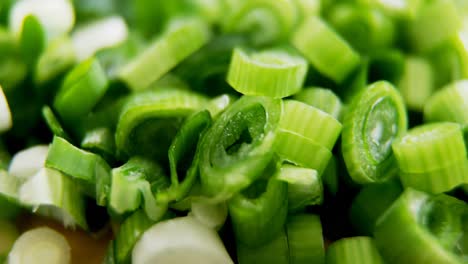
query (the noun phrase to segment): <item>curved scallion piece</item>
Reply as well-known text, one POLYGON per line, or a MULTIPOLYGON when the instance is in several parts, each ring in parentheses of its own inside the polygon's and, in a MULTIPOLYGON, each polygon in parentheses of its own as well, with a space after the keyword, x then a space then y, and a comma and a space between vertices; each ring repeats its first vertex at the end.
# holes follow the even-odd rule
POLYGON ((341 132, 342 127, 341 123, 332 116, 314 107, 295 100, 284 100, 284 108, 280 123, 280 128, 283 130, 292 132, 298 134, 327 149, 331 150, 335 144, 341 132))
POLYGON ((109 128, 105 127, 98 127, 100 128, 93 129, 87 132, 84 136, 80 144, 83 149, 97 154, 104 158, 108 162, 114 160, 115 150, 115 137, 113 132, 109 128))
POLYGON ((275 98, 281 98, 289 96, 296 93, 301 89, 304 82, 307 70, 307 62, 299 56, 290 54, 286 51, 280 50, 268 50, 250 53, 239 48, 234 49, 232 58, 227 77, 227 82, 237 91, 245 95, 262 96, 267 96, 275 98))
POLYGON ((156 224, 146 231, 134 247, 132 255, 132 263, 172 263, 176 264, 191 263, 206 263, 229 264, 233 263, 216 231, 207 227, 200 223, 192 217, 180 217, 174 219, 163 221, 156 224))
POLYGON ((164 174, 163 169, 157 164, 147 159, 135 156, 131 158, 128 162, 121 166, 112 170, 112 174, 111 185, 109 195, 109 200, 108 205, 112 211, 120 215, 129 212, 136 210, 142 204, 141 189, 148 182, 151 184, 155 183, 161 189, 167 188, 169 184, 169 180, 164 174))
POLYGON ((368 236, 373 235, 374 227, 378 219, 399 196, 403 191, 399 182, 395 181, 384 182, 386 183, 368 185, 363 187, 353 200, 350 210, 350 219, 353 226, 360 234, 368 236))
POLYGON ((304 89, 298 93, 293 96, 293 99, 302 102, 319 109, 328 114, 332 116, 337 120, 340 120, 343 107, 343 105, 340 99, 332 90, 324 88, 316 87, 310 87, 304 89))
POLYGON ((62 172, 83 183, 83 187, 85 192, 95 198, 99 205, 105 205, 107 201, 110 183, 110 167, 100 156, 80 149, 74 146, 61 137, 54 137, 52 144, 50 145, 45 164, 46 167, 53 168, 62 172))
POLYGON ((289 263, 294 264, 305 264, 310 263, 325 264, 325 252, 324 241, 320 219, 317 215, 303 214, 293 215, 288 217, 286 226, 289 249, 289 263))
POLYGON ((406 104, 409 109, 418 111, 422 111, 425 106, 428 102, 428 99, 431 95, 434 89, 434 83, 433 70, 430 63, 422 57, 406 56, 403 74, 397 85, 406 104))
POLYGON ((67 74, 62 85, 55 98, 53 105, 58 114, 66 125, 72 127, 82 118, 87 114, 88 114, 104 95, 108 87, 108 81, 105 73, 97 59, 91 58, 78 65, 67 74))
POLYGON ((206 108, 210 113, 213 118, 217 118, 223 111, 235 102, 235 101, 239 99, 235 96, 228 94, 223 94, 221 95, 216 97, 210 100, 209 104, 206 108))
POLYGON ((49 106, 45 105, 42 109, 42 115, 47 125, 53 134, 54 136, 58 136, 67 140, 70 140, 70 138, 63 128, 60 122, 55 115, 53 111, 49 106))
POLYGON ((211 124, 211 117, 208 111, 204 110, 188 118, 177 133, 170 147, 168 152, 171 175, 171 185, 168 191, 171 200, 179 201, 186 197, 196 180, 197 180, 199 160, 199 155, 200 151, 197 147, 200 139, 204 132, 211 124))
POLYGON ((332 156, 331 151, 325 147, 318 144, 303 136, 289 131, 279 130, 277 133, 277 139, 275 143, 275 152, 283 159, 294 164, 299 166, 316 170, 321 176, 332 156))
POLYGON ((374 232, 375 241, 380 253, 386 262, 391 263, 463 263, 467 255, 466 244, 468 207, 466 203, 455 198, 442 194, 434 196, 408 188, 403 193, 379 219, 374 232))
POLYGON ((122 158, 137 155, 153 158, 159 161, 163 161, 167 160, 168 148, 180 127, 184 119, 189 115, 204 108, 208 101, 205 97, 196 93, 185 90, 170 88, 156 88, 156 89, 134 94, 129 97, 121 110, 117 125, 115 139, 118 156, 122 158))
MULTIPOLYGON (((286 183, 279 180, 275 175, 268 178, 260 178, 255 181, 248 187, 233 197, 228 203, 229 211, 236 240, 247 246, 254 247, 258 247, 272 240, 280 233, 285 223, 288 210, 288 187, 286 183)), ((267 169, 265 174, 269 174, 269 169, 267 169)))
POLYGON ((327 252, 327 263, 334 264, 349 264, 353 263, 372 264, 381 264, 385 263, 378 251, 375 244, 373 239, 370 237, 353 237, 341 239, 331 244, 327 252))
POLYGON ((65 237, 57 231, 47 227, 40 227, 28 231, 22 234, 15 243, 10 253, 9 254, 7 263, 16 264, 37 263, 38 261, 53 264, 67 264, 71 263, 71 249, 65 237))
POLYGON ((19 188, 18 193, 19 201, 23 204, 32 207, 33 212, 49 217, 51 217, 63 223, 65 227, 74 227, 77 225, 86 230, 87 224, 85 217, 85 211, 84 200, 78 185, 67 176, 59 171, 48 168, 42 168, 38 173, 31 177, 19 188))
POLYGON ((288 211, 291 213, 303 211, 307 206, 314 205, 320 205, 323 201, 323 187, 321 179, 316 170, 288 165, 283 165, 278 174, 278 180, 285 182, 288 186, 288 211))
POLYGON ((215 121, 202 138, 199 146, 200 150, 200 178, 203 191, 209 196, 220 201, 226 200, 251 184, 255 179, 261 175, 273 157, 272 149, 276 136, 276 131, 280 119, 282 108, 282 101, 264 97, 252 97, 244 96, 226 109, 215 121))
POLYGON ((49 148, 47 145, 37 145, 25 149, 16 153, 13 157, 11 161, 8 169, 8 173, 12 176, 16 178, 21 182, 25 181, 29 178, 37 173, 40 169, 44 167, 45 162, 49 148))
POLYGON ((324 21, 318 17, 312 16, 303 22, 296 30, 292 37, 292 43, 309 61, 319 72, 337 83, 341 83, 350 75, 352 71, 356 69, 360 62, 359 54, 350 47, 348 43, 344 40, 324 21))
POLYGON ((380 182, 396 175, 397 171, 392 150, 392 142, 399 136, 406 132, 407 126, 407 118, 405 106, 403 100, 398 92, 390 83, 384 81, 380 81, 370 85, 353 99, 344 118, 343 124, 342 141, 342 150, 345 162, 350 175, 355 182, 360 183, 380 182))
POLYGON ((435 0, 422 5, 415 19, 410 21, 408 25, 408 33, 411 46, 415 51, 420 52, 429 51, 445 41, 449 40, 453 36, 455 36, 462 26, 462 20, 458 13, 454 2, 449 0, 435 0))
POLYGON ((275 43, 279 41, 287 39, 297 20, 297 10, 293 0, 280 0, 276 1, 260 0, 229 0, 224 2, 223 10, 228 11, 221 22, 222 31, 226 32, 247 33, 254 45, 263 45, 275 43))
POLYGON ((331 26, 336 29, 339 34, 348 41, 350 45, 358 51, 365 54, 373 51, 390 47, 395 40, 396 34, 396 29, 393 21, 384 13, 380 9, 371 7, 363 7, 362 5, 356 4, 344 3, 344 4, 335 4, 327 16, 331 26))
POLYGON ((0 133, 9 130, 12 126, 12 118, 9 105, 3 90, 2 86, 0 84, 0 133))
POLYGON ((468 102, 464 99, 468 98, 468 80, 460 80, 447 85, 440 90, 434 93, 426 102, 424 106, 424 117, 425 121, 430 122, 446 121, 459 123, 463 125, 468 124, 468 102))
POLYGON ((19 41, 20 50, 22 55, 23 60, 31 67, 34 67, 36 62, 46 45, 46 35, 42 26, 39 20, 33 15, 27 15, 24 19, 20 36, 19 41))
POLYGON ((400 170, 404 172, 413 173, 427 172, 438 169, 444 168, 451 165, 466 159, 466 153, 465 144, 463 139, 462 128, 459 124, 446 122, 427 124, 413 128, 406 134, 402 137, 396 140, 393 144, 393 151, 398 163, 400 170))
POLYGON ((289 258, 288 238, 286 234, 285 230, 281 230, 279 234, 275 238, 268 242, 258 247, 252 248, 251 246, 247 246, 238 241, 236 243, 237 254, 238 264, 253 264, 264 263, 281 264, 285 264, 289 263, 290 256, 289 258))
POLYGON ((151 84, 159 79, 184 59, 206 44, 210 38, 210 31, 207 24, 203 21, 198 19, 189 17, 189 18, 176 19, 170 22, 168 26, 162 35, 148 46, 145 50, 127 64, 123 66, 119 73, 119 78, 125 82, 133 90, 141 90, 147 88, 151 84))

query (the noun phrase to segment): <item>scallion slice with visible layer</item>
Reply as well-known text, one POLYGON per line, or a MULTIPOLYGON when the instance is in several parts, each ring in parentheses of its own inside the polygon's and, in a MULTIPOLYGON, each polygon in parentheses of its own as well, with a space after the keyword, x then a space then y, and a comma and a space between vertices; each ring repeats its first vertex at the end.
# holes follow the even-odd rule
POLYGON ((62 223, 66 227, 74 227, 77 225, 86 230, 87 226, 85 214, 84 200, 78 185, 67 176, 56 170, 48 168, 43 168, 37 173, 22 184, 18 191, 19 201, 23 204, 32 207, 33 212, 54 218, 62 223))
POLYGON ((118 77, 129 85, 132 90, 140 90, 148 88, 150 84, 156 81, 184 59, 207 43, 210 37, 210 32, 208 27, 204 21, 194 18, 190 18, 177 19, 171 22, 163 34, 146 48, 142 53, 132 60, 121 69, 118 77))
POLYGON ((190 263, 223 264, 229 264, 233 263, 216 231, 205 226, 192 217, 181 217, 164 221, 156 224, 146 231, 134 247, 132 255, 132 263, 166 263, 181 264, 190 263))
POLYGON ((304 210, 306 206, 315 205, 320 205, 323 201, 323 187, 321 179, 316 170, 288 165, 283 165, 280 170, 277 177, 281 181, 288 183, 288 211, 292 213, 304 210))
POLYGON ((265 45, 277 42, 286 39, 296 23, 297 17, 297 10, 292 0, 280 0, 276 1, 260 0, 241 1, 233 0, 228 0, 223 3, 223 10, 227 11, 221 22, 221 27, 224 32, 248 33, 252 43, 256 45, 265 45))
POLYGON ((298 92, 302 87, 307 70, 307 62, 299 56, 291 54, 284 50, 267 50, 259 52, 254 52, 250 53, 241 49, 237 48, 233 50, 233 55, 227 76, 227 82, 237 91, 245 95, 260 96, 267 96, 275 98, 281 98, 289 96, 298 92))
MULTIPOLYGON (((233 197, 228 203, 229 211, 236 240, 245 245, 252 247, 258 247, 270 241, 278 235, 282 229, 285 222, 288 210, 288 197, 287 184, 274 176, 264 178, 260 178, 255 181, 248 187, 233 197)), ((271 173, 269 169, 266 169, 265 174, 271 173)))
POLYGON ((332 90, 324 88, 316 87, 308 87, 293 96, 293 99, 307 104, 317 108, 328 114, 332 116, 337 120, 341 120, 341 113, 343 109, 343 105, 340 99, 332 90))
POLYGON ((109 128, 105 127, 100 127, 95 129, 89 130, 84 136, 80 144, 83 149, 97 154, 104 158, 108 162, 114 160, 115 150, 115 139, 113 131, 109 128))
POLYGON ((8 264, 18 264, 37 263, 38 261, 53 264, 66 264, 71 263, 71 249, 66 239, 63 235, 52 229, 47 227, 42 227, 30 230, 22 234, 15 243, 11 251, 8 256, 8 264))
POLYGON ((396 175, 397 171, 392 150, 392 143, 399 136, 406 132, 407 126, 407 118, 405 106, 403 100, 398 92, 390 83, 384 81, 380 81, 370 85, 353 99, 343 120, 342 145, 342 151, 345 162, 350 175, 355 182, 362 183, 366 183, 384 181, 396 175))
POLYGON ((350 238, 345 238, 337 241, 331 244, 327 252, 327 263, 334 264, 349 264, 353 263, 372 264, 383 264, 384 262, 378 251, 372 238, 370 237, 352 237, 350 238))
POLYGON ((461 127, 458 123, 441 122, 437 123, 427 124, 413 128, 406 134, 393 142, 393 150, 399 169, 406 173, 417 173, 435 171, 433 170, 442 169, 465 160, 467 155, 461 127))
POLYGON ((288 216, 286 227, 289 249, 289 263, 294 264, 299 264, 316 263, 321 264, 325 263, 325 254, 324 241, 322 231, 322 227, 320 219, 317 215, 303 214, 288 216))
POLYGON ((341 132, 342 127, 341 123, 332 116, 314 107, 295 100, 284 100, 284 110, 280 122, 280 129, 298 134, 319 145, 324 147, 329 150, 331 150, 336 142, 341 132))
POLYGON ((468 124, 468 102, 466 102, 466 98, 468 98, 468 80, 460 80, 447 85, 440 90, 434 93, 424 105, 424 117, 425 121, 430 122, 446 121, 459 123, 463 125, 468 124))
POLYGON ((443 194, 432 196, 425 193, 408 188, 403 193, 378 220, 374 234, 377 247, 385 261, 389 263, 462 263, 466 257, 467 253, 465 245, 466 238, 468 207, 466 203, 455 198, 443 194))
POLYGON ((337 83, 342 83, 354 69, 356 69, 360 62, 359 54, 350 47, 348 43, 344 40, 324 21, 320 18, 313 16, 303 22, 296 30, 292 37, 292 43, 309 61, 319 72, 337 83))
POLYGON ((321 176, 332 156, 331 151, 325 147, 320 145, 301 135, 285 130, 279 130, 277 133, 277 139, 275 143, 275 152, 283 159, 296 165, 303 167, 315 169, 321 176))
POLYGON ((123 157, 128 157, 134 155, 139 155, 153 158, 159 161, 163 161, 167 160, 167 151, 171 143, 182 123, 184 118, 196 111, 202 109, 207 102, 205 97, 196 93, 171 87, 167 89, 159 88, 132 95, 128 98, 120 113, 117 125, 115 138, 118 156, 123 157), (155 142, 158 142, 158 148, 154 146, 155 142))
POLYGON ((49 148, 47 145, 36 145, 23 150, 19 152, 14 155, 11 161, 8 169, 8 173, 12 176, 17 178, 21 182, 23 182, 38 172, 44 166, 47 155, 49 148))
POLYGON ((229 107, 219 116, 203 136, 199 147, 201 151, 200 156, 200 179, 203 190, 208 196, 221 201, 228 199, 251 184, 255 179, 261 175, 273 156, 272 149, 276 137, 276 133, 282 110, 282 101, 264 97, 254 97, 244 96, 229 107))

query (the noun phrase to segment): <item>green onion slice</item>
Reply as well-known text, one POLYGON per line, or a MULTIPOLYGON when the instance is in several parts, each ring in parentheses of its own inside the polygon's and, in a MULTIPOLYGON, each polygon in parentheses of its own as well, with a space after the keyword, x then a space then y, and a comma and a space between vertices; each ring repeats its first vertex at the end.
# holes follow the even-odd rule
POLYGON ((228 94, 223 94, 221 95, 216 97, 210 100, 209 104, 206 108, 210 113, 212 117, 217 118, 225 109, 231 105, 238 99, 236 96, 228 94))
POLYGON ((371 236, 373 233, 375 225, 378 219, 398 197, 399 197, 403 190, 399 182, 395 180, 383 183, 367 185, 363 187, 355 197, 351 205, 350 211, 350 219, 353 226, 359 233, 361 235, 371 236))
POLYGON ((288 209, 290 213, 299 212, 303 210, 310 205, 320 205, 323 201, 323 187, 321 179, 316 170, 298 167, 286 164, 282 166, 277 177, 281 181, 286 182, 288 186, 288 209))
POLYGON ((149 45, 142 53, 132 60, 121 69, 118 77, 125 82, 133 90, 141 90, 147 88, 151 83, 155 82, 184 59, 193 53, 207 43, 210 37, 210 32, 208 27, 204 21, 194 18, 186 18, 173 20, 162 35, 149 45))
POLYGON ((331 244, 327 252, 327 263, 334 264, 349 264, 353 263, 372 264, 383 264, 384 261, 380 255, 372 238, 363 236, 361 237, 354 237, 341 239, 331 244))
POLYGON ((403 186, 412 188, 430 193, 441 193, 449 191, 463 184, 468 184, 468 161, 465 159, 453 163, 445 167, 438 169, 419 172, 410 172, 400 171, 400 178, 403 186))
POLYGON ((100 156, 80 149, 74 146, 61 137, 54 137, 53 141, 49 149, 45 163, 46 167, 53 168, 62 172, 83 183, 86 192, 90 195, 96 197, 98 205, 106 205, 110 183, 110 167, 100 156))
POLYGON ((468 207, 466 203, 457 199, 443 194, 432 196, 425 193, 408 188, 403 193, 379 219, 374 232, 376 244, 385 261, 390 263, 462 263, 466 259, 467 253, 465 245, 466 238, 468 207))
POLYGON ((171 185, 169 189, 170 195, 173 200, 179 201, 186 197, 188 193, 197 179, 198 172, 199 156, 200 150, 197 148, 200 138, 206 130, 211 124, 211 117, 208 111, 204 110, 195 114, 186 121, 182 126, 175 137, 170 147, 168 152, 171 175, 171 185))
POLYGON ((208 101, 205 97, 196 93, 184 90, 172 88, 167 89, 163 88, 156 88, 156 89, 134 94, 130 96, 121 110, 117 125, 115 139, 117 153, 121 158, 136 155, 140 155, 153 158, 159 161, 163 161, 167 160, 168 148, 180 127, 185 117, 195 112, 204 108, 208 101))
POLYGON ((289 258, 288 238, 284 229, 283 228, 276 237, 270 241, 261 245, 261 246, 253 248, 253 247, 245 245, 238 241, 236 243, 237 254, 238 264, 255 264, 260 263, 283 264, 290 263, 289 258))
POLYGON ((286 100, 284 103, 284 109, 280 123, 280 128, 300 135, 330 150, 332 149, 338 138, 341 132, 342 124, 332 116, 314 107, 295 100, 286 100))
POLYGON ((308 87, 293 96, 293 99, 302 102, 319 109, 328 114, 332 116, 337 120, 341 120, 341 114, 343 107, 343 105, 340 99, 332 90, 324 88, 316 87, 308 87))
POLYGON ((277 1, 259 0, 241 1, 229 0, 224 2, 223 10, 228 11, 221 22, 221 27, 224 32, 228 32, 247 33, 254 45, 264 45, 278 42, 286 39, 296 23, 297 17, 297 10, 293 0, 281 0, 277 1))
POLYGON ((306 214, 290 215, 289 217, 286 226, 289 249, 289 263, 294 264, 301 264, 312 263, 325 264, 325 254, 324 241, 320 219, 317 215, 306 214))
POLYGON ((3 90, 2 86, 0 84, 0 133, 9 130, 12 126, 12 118, 9 105, 3 90))
POLYGON ((58 136, 67 140, 70 140, 70 138, 63 128, 60 122, 53 111, 49 106, 45 105, 42 109, 42 115, 47 125, 53 134, 54 136, 58 136))
POLYGON ((427 124, 413 128, 405 135, 393 142, 393 151, 401 171, 408 173, 416 173, 427 172, 447 167, 466 159, 466 150, 461 125, 454 123, 443 122, 437 123, 427 124))
POLYGON ((52 229, 47 227, 40 227, 28 231, 22 234, 15 243, 10 253, 9 254, 7 263, 16 264, 37 263, 38 261, 53 264, 66 264, 71 263, 71 249, 66 239, 63 235, 52 229))
POLYGON ((380 81, 370 85, 353 99, 344 118, 343 124, 342 141, 342 150, 346 166, 353 180, 359 183, 366 183, 384 181, 397 173, 397 169, 392 151, 392 142, 399 136, 406 132, 407 126, 407 118, 406 111, 403 100, 398 92, 390 83, 384 81, 380 81))
POLYGON ((44 49, 46 45, 46 35, 42 26, 39 20, 33 15, 27 15, 24 19, 20 36, 19 43, 20 48, 23 60, 31 67, 34 67, 37 60, 44 49))
POLYGON ((273 156, 271 149, 274 144, 276 133, 282 110, 282 101, 264 97, 254 97, 244 96, 226 109, 215 121, 202 138, 200 144, 200 178, 203 190, 208 196, 222 201, 229 198, 251 184, 266 168, 273 156))
POLYGON ((429 62, 422 57, 408 56, 405 60, 404 72, 397 85, 406 104, 409 109, 418 111, 422 111, 426 104, 434 89, 434 81, 433 70, 429 62))
POLYGON ((53 218, 63 223, 64 227, 74 227, 77 225, 86 230, 87 226, 85 214, 84 200, 78 185, 65 175, 59 171, 48 168, 42 168, 38 173, 31 177, 19 188, 18 193, 19 199, 22 204, 32 207, 33 212, 53 218))
POLYGON ((468 102, 464 102, 468 95, 468 80, 459 80, 447 85, 440 90, 434 93, 424 105, 424 119, 429 122, 447 121, 459 123, 463 125, 468 124, 468 102))
POLYGON ((53 103, 55 109, 66 125, 72 127, 82 118, 87 114, 88 114, 104 95, 108 87, 108 81, 104 71, 96 58, 91 58, 78 65, 68 73, 53 103))
POLYGON ((115 148, 115 137, 113 131, 106 127, 98 127, 100 128, 93 129, 87 132, 84 136, 81 142, 81 148, 88 151, 95 153, 99 155, 109 162, 114 160, 115 148))
POLYGON ((126 40, 128 33, 128 28, 123 18, 118 16, 111 16, 109 17, 103 18, 84 25, 76 29, 73 33, 71 37, 76 56, 79 61, 84 60, 92 56, 101 49, 116 46, 126 40), (103 31, 107 34, 102 34, 103 31))
POLYGON ((208 201, 204 201, 201 199, 194 199, 191 204, 191 210, 190 214, 197 220, 210 228, 218 230, 223 226, 228 216, 228 208, 225 202, 217 203, 212 203, 208 201))
POLYGON ((279 130, 277 133, 277 139, 275 145, 275 152, 283 159, 296 165, 307 168, 315 169, 321 176, 332 156, 332 154, 330 150, 298 134, 289 131, 279 130))
POLYGON ((348 43, 339 36, 326 22, 319 18, 312 16, 303 22, 296 30, 292 37, 292 43, 309 61, 319 72, 337 83, 342 83, 354 69, 356 69, 360 62, 359 54, 351 48, 348 43))
MULTIPOLYGON (((228 203, 229 211, 236 240, 245 245, 252 247, 258 247, 270 241, 276 237, 282 229, 285 223, 288 210, 288 187, 286 183, 279 180, 275 175, 268 178, 260 178, 255 181, 248 187, 233 197, 228 203)), ((266 169, 265 175, 270 173, 269 169, 266 169)))
POLYGON ((418 52, 429 51, 445 41, 449 40, 451 37, 456 35, 461 28, 462 22, 455 5, 453 1, 449 0, 434 0, 422 5, 415 19, 408 24, 408 31, 410 43, 413 49, 418 52))
POLYGON ((172 263, 176 264, 193 263, 206 263, 229 264, 233 263, 216 231, 205 226, 192 217, 181 217, 160 222, 156 224, 146 231, 134 247, 132 255, 132 263, 172 263))
POLYGON ((228 83, 237 91, 245 95, 262 96, 267 96, 275 98, 281 98, 289 96, 296 93, 302 88, 307 70, 307 62, 302 58, 282 50, 266 50, 259 52, 250 53, 239 48, 234 49, 232 58, 227 77, 228 83))
POLYGON ((13 177, 17 178, 20 182, 24 182, 29 178, 37 173, 40 169, 44 167, 45 162, 49 148, 47 145, 37 145, 25 149, 19 152, 14 155, 11 161, 8 169, 8 173, 13 177))

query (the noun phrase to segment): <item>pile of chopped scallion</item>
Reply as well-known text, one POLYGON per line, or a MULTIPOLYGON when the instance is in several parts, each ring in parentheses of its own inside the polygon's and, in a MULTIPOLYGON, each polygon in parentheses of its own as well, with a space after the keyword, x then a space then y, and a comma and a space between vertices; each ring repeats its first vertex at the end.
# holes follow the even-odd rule
POLYGON ((468 262, 468 0, 0 0, 0 264, 93 264, 227 264, 231 263, 250 264, 460 264, 468 262))

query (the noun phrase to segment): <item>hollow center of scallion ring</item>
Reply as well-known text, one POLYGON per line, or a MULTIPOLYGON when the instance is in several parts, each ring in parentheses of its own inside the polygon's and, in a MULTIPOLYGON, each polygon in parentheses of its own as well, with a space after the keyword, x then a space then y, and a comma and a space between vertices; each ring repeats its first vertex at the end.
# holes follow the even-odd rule
POLYGON ((363 132, 369 155, 376 164, 381 163, 389 157, 392 151, 391 146, 398 132, 398 114, 394 102, 388 97, 383 97, 374 103, 371 109, 368 113, 366 119, 363 132))
POLYGON ((240 111, 231 117, 231 118, 224 128, 221 140, 221 148, 212 154, 212 162, 220 166, 232 164, 233 160, 236 160, 245 157, 256 145, 263 138, 266 120, 266 112, 262 105, 258 104, 254 104, 240 111))
POLYGON ((468 210, 466 210, 466 206, 462 202, 446 196, 444 197, 436 197, 431 202, 427 203, 421 212, 423 216, 421 220, 423 225, 430 231, 432 235, 436 237, 440 244, 446 249, 461 257, 464 261, 468 260, 468 210))

